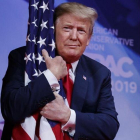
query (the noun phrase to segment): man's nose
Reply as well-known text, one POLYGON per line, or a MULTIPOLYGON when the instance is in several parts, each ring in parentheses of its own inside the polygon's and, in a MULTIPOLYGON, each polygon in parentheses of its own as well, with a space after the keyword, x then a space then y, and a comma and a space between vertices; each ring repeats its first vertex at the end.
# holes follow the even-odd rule
POLYGON ((72 29, 71 34, 71 39, 73 40, 77 40, 77 36, 78 38, 77 34, 78 35, 77 33, 77 29, 72 29))

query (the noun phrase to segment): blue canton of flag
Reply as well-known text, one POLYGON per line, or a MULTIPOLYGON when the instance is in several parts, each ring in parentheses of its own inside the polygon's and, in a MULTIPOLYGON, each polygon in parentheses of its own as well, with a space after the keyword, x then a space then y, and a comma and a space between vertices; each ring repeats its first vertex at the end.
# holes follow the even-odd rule
POLYGON ((53 17, 54 7, 54 1, 52 0, 30 0, 29 3, 29 17, 28 28, 27 37, 26 42, 27 40, 26 47, 26 52, 25 56, 26 64, 25 84, 26 85, 32 80, 33 80, 37 77, 45 70, 46 70, 46 65, 42 55, 42 49, 46 49, 51 57, 53 57, 55 56, 55 52, 54 33, 53 17))

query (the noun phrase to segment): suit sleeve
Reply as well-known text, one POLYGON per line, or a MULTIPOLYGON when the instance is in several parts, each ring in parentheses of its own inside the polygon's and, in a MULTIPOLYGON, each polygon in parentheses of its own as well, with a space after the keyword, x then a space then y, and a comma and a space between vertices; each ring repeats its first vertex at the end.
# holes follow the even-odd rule
POLYGON ((1 106, 2 114, 5 120, 8 121, 13 124, 18 123, 25 119, 25 117, 31 116, 31 115, 37 111, 47 103, 55 99, 55 97, 54 96, 47 80, 43 74, 37 78, 35 79, 37 80, 32 81, 26 86, 24 86, 24 73, 25 69, 24 64, 24 58, 21 52, 17 50, 12 51, 9 55, 9 62, 7 71, 4 78, 3 79, 3 83, 1 97, 1 106))
MULTIPOLYGON (((115 109, 114 100, 111 91, 111 74, 109 70, 106 71, 108 72, 103 72, 105 76, 104 77, 102 80, 98 80, 96 83, 99 85, 95 87, 97 87, 101 90, 99 90, 99 95, 97 103, 96 111, 87 112, 77 111, 76 112, 76 132, 74 138, 74 140, 80 139, 91 140, 113 140, 117 132, 119 127, 119 123, 117 119, 117 113, 115 109)), ((99 77, 99 75, 97 74, 98 76, 96 77, 99 77)), ((92 110, 92 109, 93 108, 89 109, 92 110)), ((97 78, 100 79, 102 78, 97 78)))

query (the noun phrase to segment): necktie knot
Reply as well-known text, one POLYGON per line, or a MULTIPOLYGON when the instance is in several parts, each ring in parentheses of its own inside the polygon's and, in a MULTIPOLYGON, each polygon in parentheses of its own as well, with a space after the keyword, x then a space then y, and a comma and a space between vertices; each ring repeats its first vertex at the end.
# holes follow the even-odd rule
POLYGON ((66 64, 67 68, 68 72, 70 71, 68 70, 72 68, 72 65, 69 63, 66 64))

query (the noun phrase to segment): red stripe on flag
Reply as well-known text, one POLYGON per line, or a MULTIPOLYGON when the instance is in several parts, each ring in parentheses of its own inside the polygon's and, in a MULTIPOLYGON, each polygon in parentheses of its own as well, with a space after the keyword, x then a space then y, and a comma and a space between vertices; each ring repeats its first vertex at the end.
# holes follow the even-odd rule
POLYGON ((53 127, 52 128, 53 132, 54 132, 56 139, 57 140, 63 140, 63 132, 62 132, 60 123, 59 123, 53 127))
POLYGON ((24 130, 21 126, 22 125, 19 125, 15 127, 12 132, 12 138, 15 140, 31 140, 31 138, 29 136, 24 130))
MULTIPOLYGON (((39 140, 41 140, 40 135, 39 137, 39 133, 40 123, 41 115, 38 115, 38 117, 36 121, 37 122, 36 126, 35 133, 39 140)), ((38 114, 39 114, 39 113, 38 112, 38 114)))
POLYGON ((40 111, 39 111, 34 114, 33 115, 34 119, 37 121, 40 115, 40 111))

